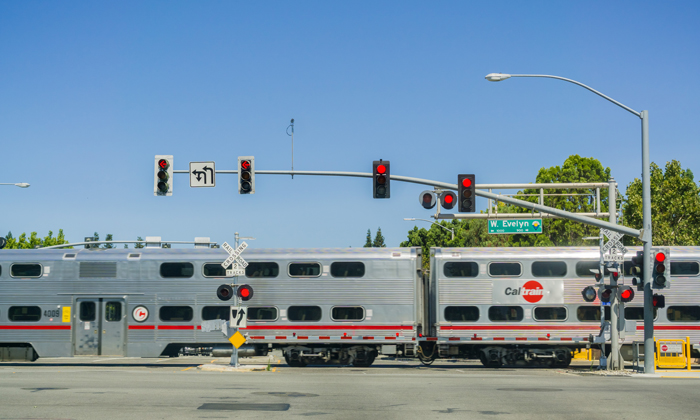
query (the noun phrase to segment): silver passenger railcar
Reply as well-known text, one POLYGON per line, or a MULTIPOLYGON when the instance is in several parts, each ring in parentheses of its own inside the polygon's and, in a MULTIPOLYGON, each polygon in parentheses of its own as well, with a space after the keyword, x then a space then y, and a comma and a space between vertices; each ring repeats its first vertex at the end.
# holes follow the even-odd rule
MULTIPOLYGON (((548 365, 565 366, 570 363, 572 350, 585 347, 591 337, 600 335, 601 306, 598 299, 590 303, 583 301, 582 289, 597 282, 591 269, 598 269, 600 256, 598 247, 554 247, 546 248, 431 248, 429 292, 431 298, 426 317, 426 337, 420 338, 422 359, 427 362, 437 357, 479 358, 484 365, 495 366, 543 362, 548 365)), ((666 308, 655 311, 655 336, 659 338, 691 338, 692 343, 700 343, 700 247, 671 247, 670 289, 661 291, 666 297, 666 308)), ((636 298, 624 307, 625 318, 636 322, 635 328, 624 337, 625 344, 643 340, 643 293, 638 292, 636 298)), ((624 264, 625 275, 619 278, 620 283, 631 285, 630 262, 624 264)), ((603 315, 610 320, 610 306, 605 306, 603 315)), ((629 258, 642 248, 630 247, 629 258)))
MULTIPOLYGON (((218 285, 232 282, 220 265, 229 254, 220 249, 146 249, 48 249, 0 251, 0 359, 97 355, 144 357, 175 356, 182 347, 230 347, 220 331, 201 331, 201 321, 229 318, 229 305, 215 298, 218 285)), ((239 284, 250 284, 254 289, 254 298, 248 302, 248 327, 242 331, 260 355, 272 348, 281 348, 290 365, 302 366, 308 363, 351 363, 368 367, 379 353, 411 356, 422 324, 420 250, 416 248, 342 249, 248 249, 244 256, 247 261, 246 276, 237 278, 239 284)))

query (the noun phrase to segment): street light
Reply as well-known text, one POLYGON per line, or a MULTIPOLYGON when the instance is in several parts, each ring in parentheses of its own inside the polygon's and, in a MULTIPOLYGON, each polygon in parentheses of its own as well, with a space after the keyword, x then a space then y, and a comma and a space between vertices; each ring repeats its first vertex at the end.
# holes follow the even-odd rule
POLYGON ((417 220, 429 222, 442 228, 451 232, 452 238, 453 241, 454 239, 454 230, 446 227, 436 222, 427 219, 413 218, 404 218, 405 221, 415 221, 417 220))
POLYGON ((31 185, 28 183, 0 183, 0 185, 13 185, 22 188, 27 188, 31 185))
MULTIPOLYGON (((484 77, 489 81, 496 82, 508 79, 512 77, 536 77, 557 79, 569 82, 580 86, 606 99, 640 118, 642 123, 642 193, 643 225, 641 230, 644 254, 644 261, 643 274, 645 279, 651 279, 652 264, 651 257, 652 238, 650 184, 649 140, 648 131, 648 110, 638 112, 588 86, 574 80, 557 76, 533 74, 514 74, 490 73, 484 77)), ((647 281, 644 285, 644 332, 645 350, 644 373, 654 373, 655 369, 654 356, 652 297, 651 282, 647 281)), ((611 217, 614 217, 614 212, 611 212, 611 217)))

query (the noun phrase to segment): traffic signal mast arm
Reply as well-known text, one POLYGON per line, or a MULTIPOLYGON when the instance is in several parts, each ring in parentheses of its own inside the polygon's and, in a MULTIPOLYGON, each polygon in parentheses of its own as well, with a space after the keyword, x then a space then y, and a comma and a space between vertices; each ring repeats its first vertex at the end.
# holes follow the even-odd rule
MULTIPOLYGON (((643 233, 639 230, 615 224, 605 221, 538 204, 516 199, 508 196, 488 192, 479 189, 501 188, 504 184, 476 184, 476 195, 486 198, 549 214, 617 232, 630 236, 641 239, 643 233)), ((268 170, 255 170, 256 174, 285 175, 338 176, 373 178, 373 173, 330 171, 310 171, 268 170)), ((457 191, 457 185, 449 183, 390 174, 391 180, 425 185, 457 191)), ((547 183, 541 185, 547 189, 570 188, 570 184, 547 183)), ((539 188, 540 184, 508 184, 508 188, 539 188)), ((584 183, 575 185, 579 188, 594 188, 608 185, 604 183, 584 183)), ((217 170, 216 173, 229 174, 237 174, 238 170, 217 170)), ((459 218, 460 215, 442 214, 439 218, 459 218)), ((188 173, 188 170, 175 170, 174 173, 188 173)))

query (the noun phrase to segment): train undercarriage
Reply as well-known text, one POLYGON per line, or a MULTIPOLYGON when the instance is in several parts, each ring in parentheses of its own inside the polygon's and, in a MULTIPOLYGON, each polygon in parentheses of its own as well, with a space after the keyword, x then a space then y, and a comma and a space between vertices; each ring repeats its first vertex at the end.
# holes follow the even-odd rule
POLYGON ((500 367, 504 366, 523 367, 545 367, 564 368, 570 365, 572 358, 572 349, 565 346, 511 346, 507 347, 501 346, 460 346, 445 344, 439 344, 423 342, 418 352, 419 357, 422 363, 428 365, 438 358, 453 358, 478 359, 485 367, 500 367))

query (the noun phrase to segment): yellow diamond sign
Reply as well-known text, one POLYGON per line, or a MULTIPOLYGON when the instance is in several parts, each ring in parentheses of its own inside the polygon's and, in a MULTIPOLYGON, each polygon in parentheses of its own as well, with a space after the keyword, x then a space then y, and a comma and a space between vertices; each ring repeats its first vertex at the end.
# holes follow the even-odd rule
POLYGON ((241 347, 245 342, 246 340, 244 336, 239 332, 237 331, 234 335, 229 338, 229 340, 236 348, 237 349, 241 347))

